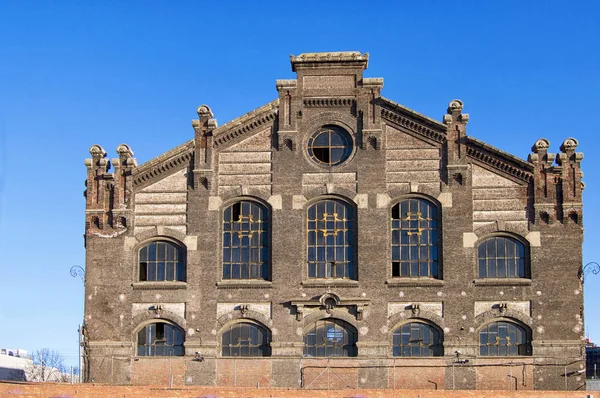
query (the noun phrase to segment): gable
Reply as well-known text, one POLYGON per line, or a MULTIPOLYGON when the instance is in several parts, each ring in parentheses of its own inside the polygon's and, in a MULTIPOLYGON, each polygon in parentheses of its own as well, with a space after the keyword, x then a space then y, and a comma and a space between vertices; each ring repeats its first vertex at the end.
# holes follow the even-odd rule
POLYGON ((185 233, 186 229, 187 177, 186 170, 180 170, 150 185, 135 193, 134 198, 134 233, 137 234, 146 230, 153 229, 157 226, 167 226, 185 233))
POLYGON ((506 177, 475 164, 472 164, 473 204, 473 226, 474 230, 491 223, 494 223, 499 221, 527 225, 527 185, 520 184, 506 177))
POLYGON ((417 183, 427 185, 431 185, 432 188, 439 186, 440 176, 440 150, 437 146, 391 126, 386 126, 385 135, 386 183, 388 190, 407 186, 411 183, 417 183))

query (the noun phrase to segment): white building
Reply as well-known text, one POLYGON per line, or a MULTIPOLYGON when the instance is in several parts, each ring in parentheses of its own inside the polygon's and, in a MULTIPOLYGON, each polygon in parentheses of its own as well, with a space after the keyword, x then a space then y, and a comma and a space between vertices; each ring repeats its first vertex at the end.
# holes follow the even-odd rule
POLYGON ((33 363, 32 358, 27 352, 26 350, 20 349, 6 349, 2 348, 0 351, 0 380, 8 380, 23 379, 26 369, 31 368, 33 363))

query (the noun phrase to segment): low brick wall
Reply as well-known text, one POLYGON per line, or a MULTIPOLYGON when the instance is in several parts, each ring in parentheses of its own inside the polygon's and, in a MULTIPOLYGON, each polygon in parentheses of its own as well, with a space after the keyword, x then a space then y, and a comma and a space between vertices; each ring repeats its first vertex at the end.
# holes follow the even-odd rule
POLYGON ((163 387, 143 386, 111 386, 92 384, 19 383, 9 383, 1 382, 0 387, 0 397, 39 398, 85 398, 108 397, 131 398, 190 398, 267 397, 271 398, 282 397, 290 398, 295 397, 317 398, 322 397, 359 398, 491 398, 587 398, 594 396, 589 392, 583 391, 574 392, 548 391, 494 391, 408 390, 384 390, 362 389, 324 390, 307 390, 289 389, 259 388, 187 387, 168 389, 163 387))

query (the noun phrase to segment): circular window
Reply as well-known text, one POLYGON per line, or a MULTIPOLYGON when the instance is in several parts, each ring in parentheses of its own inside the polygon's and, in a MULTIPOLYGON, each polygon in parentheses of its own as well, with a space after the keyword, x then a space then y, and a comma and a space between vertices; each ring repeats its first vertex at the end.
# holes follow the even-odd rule
POLYGON ((337 126, 324 126, 315 132, 308 141, 308 153, 310 158, 321 164, 332 166, 339 165, 349 158, 352 152, 353 143, 350 134, 342 128, 337 126))

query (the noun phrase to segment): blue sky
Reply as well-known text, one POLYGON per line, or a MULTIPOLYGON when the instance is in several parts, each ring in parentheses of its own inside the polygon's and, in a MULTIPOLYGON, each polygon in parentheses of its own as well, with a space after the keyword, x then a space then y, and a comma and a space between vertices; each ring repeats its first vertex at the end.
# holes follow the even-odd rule
MULTIPOLYGON (((525 159, 537 138, 550 139, 552 152, 556 152, 565 138, 572 136, 580 140, 579 150, 585 153, 585 229, 584 262, 600 261, 598 200, 600 173, 594 165, 600 90, 600 2, 543 1, 450 1, 393 2, 315 1, 293 2, 108 1, 0 1, 0 269, 0 347, 34 349, 48 346, 62 352, 70 364, 77 364, 77 329, 83 315, 83 283, 69 275, 71 265, 84 265, 84 163, 90 144, 99 143, 114 157, 117 144, 129 143, 140 164, 194 137, 190 122, 198 105, 207 103, 221 124, 276 98, 275 79, 295 77, 289 66, 289 55, 305 52, 352 50, 371 53, 367 77, 384 77, 384 96, 440 121, 450 99, 460 98, 471 117, 467 134, 525 159)), ((600 343, 600 316, 596 310, 600 300, 600 275, 589 275, 585 292, 587 332, 600 343)))

